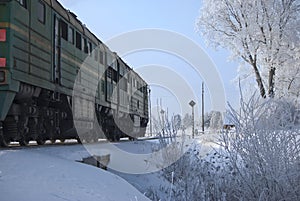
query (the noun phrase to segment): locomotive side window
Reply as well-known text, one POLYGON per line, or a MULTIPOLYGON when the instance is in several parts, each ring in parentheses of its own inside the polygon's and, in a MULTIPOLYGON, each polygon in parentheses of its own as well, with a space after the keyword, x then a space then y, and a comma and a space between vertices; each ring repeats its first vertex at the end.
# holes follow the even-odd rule
POLYGON ((101 80, 101 91, 103 95, 105 92, 105 81, 101 80))
POLYGON ((123 79, 122 77, 119 81, 120 90, 121 88, 122 90, 127 92, 128 88, 128 83, 127 79, 123 77, 123 79))
POLYGON ((100 50, 99 53, 99 62, 102 64, 104 64, 104 56, 103 51, 100 50))
POLYGON ((82 47, 82 41, 80 33, 76 32, 76 48, 80 49, 81 51, 82 47))
POLYGON ((37 17, 40 22, 44 24, 45 24, 45 18, 46 18, 45 14, 45 10, 46 8, 44 3, 40 1, 39 1, 37 5, 38 5, 37 8, 37 17))
POLYGON ((74 29, 71 27, 69 27, 68 36, 69 42, 72 44, 74 44, 74 29))
POLYGON ((107 71, 107 76, 108 78, 112 78, 113 77, 113 73, 111 68, 108 68, 107 71))
POLYGON ((87 55, 88 53, 88 46, 87 39, 86 38, 82 39, 84 40, 84 51, 87 55))
POLYGON ((143 92, 143 88, 142 83, 138 83, 138 90, 141 92, 143 92))
POLYGON ((17 0, 21 6, 23 6, 26 10, 27 8, 27 0, 17 0))
POLYGON ((92 43, 87 41, 86 39, 87 43, 86 41, 87 45, 86 43, 86 50, 87 48, 86 53, 91 56, 92 50, 92 43))
POLYGON ((98 60, 98 53, 97 49, 95 49, 94 54, 94 58, 97 63, 98 60))
POLYGON ((112 77, 113 81, 117 82, 118 80, 118 75, 117 71, 113 70, 113 76, 112 77))
POLYGON ((112 58, 110 53, 107 53, 107 65, 112 66, 112 58))
POLYGON ((88 43, 89 47, 89 55, 92 56, 92 48, 93 50, 92 46, 93 47, 91 42, 88 43))
POLYGON ((68 27, 67 23, 62 20, 60 20, 61 33, 61 37, 67 41, 68 41, 68 27))

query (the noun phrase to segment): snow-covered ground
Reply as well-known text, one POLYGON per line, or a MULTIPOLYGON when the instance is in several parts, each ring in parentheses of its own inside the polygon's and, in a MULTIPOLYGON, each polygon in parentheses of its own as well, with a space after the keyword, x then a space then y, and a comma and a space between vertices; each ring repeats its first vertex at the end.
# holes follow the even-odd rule
POLYGON ((5 150, 0 150, 0 201, 30 201, 39 200, 59 201, 64 200, 89 201, 93 200, 114 201, 124 200, 133 201, 149 200, 141 193, 122 178, 111 173, 92 166, 76 162, 74 159, 79 160, 90 154, 80 145, 75 145, 71 146, 54 146, 43 148, 21 148, 5 150))
MULTIPOLYGON (((100 142, 96 144, 86 145, 65 145, 35 146, 28 148, 20 148, 0 149, 0 201, 57 200, 76 200, 80 201, 101 200, 106 201, 110 200, 121 201, 132 201, 149 200, 145 195, 154 200, 156 195, 162 200, 168 200, 168 191, 170 184, 161 174, 159 171, 145 174, 128 174, 125 170, 144 167, 124 157, 111 149, 111 145, 124 152, 138 155, 150 153, 153 149, 153 145, 158 143, 154 139, 152 141, 145 141, 110 143, 100 142), (95 154, 106 154, 111 153, 111 159, 107 171, 91 166, 77 162, 88 156, 95 154), (116 165, 124 167, 125 172, 120 172, 114 168, 116 165)), ((198 156, 204 156, 212 150, 210 142, 205 142, 201 147, 202 152, 198 156)), ((199 138, 195 141, 204 141, 199 138)))

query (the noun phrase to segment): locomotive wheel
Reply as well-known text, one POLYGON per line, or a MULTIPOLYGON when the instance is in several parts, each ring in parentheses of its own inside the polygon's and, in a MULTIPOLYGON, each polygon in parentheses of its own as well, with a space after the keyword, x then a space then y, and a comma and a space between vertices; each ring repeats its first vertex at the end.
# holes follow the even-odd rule
POLYGON ((82 142, 80 138, 78 138, 76 139, 79 144, 82 144, 82 142))
POLYGON ((19 142, 20 145, 23 146, 28 146, 29 145, 29 141, 31 141, 27 138, 22 138, 19 142))
POLYGON ((114 138, 110 136, 106 138, 108 139, 107 140, 110 142, 114 142, 114 138))
POLYGON ((91 142, 93 143, 97 143, 98 141, 98 137, 96 135, 92 135, 91 138, 91 142))
POLYGON ((135 137, 129 136, 129 140, 131 141, 135 141, 137 139, 135 137))
POLYGON ((87 144, 88 143, 89 144, 94 142, 94 139, 91 137, 90 137, 85 140, 87 144))
POLYGON ((3 134, 4 134, 3 131, 3 125, 1 121, 0 123, 0 128, 1 126, 0 131, 0 147, 6 147, 10 144, 10 140, 6 138, 3 134))
POLYGON ((114 140, 115 142, 119 142, 120 141, 120 137, 121 136, 118 135, 114 136, 114 140))
POLYGON ((85 138, 84 141, 84 143, 88 143, 86 144, 92 143, 92 139, 90 138, 85 138))
POLYGON ((0 134, 0 147, 8 147, 9 143, 10 145, 10 140, 6 139, 5 137, 0 134))
POLYGON ((116 139, 116 135, 114 133, 110 132, 108 138, 107 138, 110 142, 114 142, 118 139, 116 139))
POLYGON ((46 141, 47 140, 43 139, 40 138, 36 140, 37 144, 40 145, 44 145, 46 141))
POLYGON ((93 140, 96 144, 98 141, 98 137, 94 136, 93 139, 93 140))

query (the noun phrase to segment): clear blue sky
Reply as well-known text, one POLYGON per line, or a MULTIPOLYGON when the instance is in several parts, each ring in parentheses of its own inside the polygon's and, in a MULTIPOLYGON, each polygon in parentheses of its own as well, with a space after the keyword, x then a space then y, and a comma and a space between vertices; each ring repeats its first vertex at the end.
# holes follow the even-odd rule
MULTIPOLYGON (((181 34, 192 40, 203 48, 215 64, 220 74, 224 84, 226 96, 228 101, 236 105, 238 100, 238 95, 237 88, 232 81, 236 76, 238 63, 228 62, 229 51, 221 50, 217 51, 206 46, 202 37, 195 30, 195 21, 199 14, 199 10, 201 6, 201 0, 134 0, 129 1, 123 0, 109 0, 105 1, 101 0, 59 0, 62 5, 76 14, 81 21, 101 40, 104 42, 117 35, 127 32, 140 29, 146 29, 150 28, 163 29, 176 32, 181 34)), ((164 66, 173 66, 186 65, 177 58, 173 58, 161 52, 155 52, 147 51, 127 56, 123 59, 134 68, 155 63, 164 66)), ((154 89, 153 93, 152 102, 156 103, 158 98, 163 98, 163 105, 173 112, 177 113, 176 109, 173 110, 171 105, 172 99, 168 93, 163 94, 161 89, 154 89)), ((191 83, 194 88, 196 88, 198 100, 195 101, 200 103, 201 97, 201 84, 202 80, 196 79, 191 83)), ((206 110, 211 110, 209 96, 206 96, 207 101, 206 110)), ((187 75, 193 79, 193 72, 186 71, 187 75)), ((184 72, 178 70, 179 74, 184 72)))

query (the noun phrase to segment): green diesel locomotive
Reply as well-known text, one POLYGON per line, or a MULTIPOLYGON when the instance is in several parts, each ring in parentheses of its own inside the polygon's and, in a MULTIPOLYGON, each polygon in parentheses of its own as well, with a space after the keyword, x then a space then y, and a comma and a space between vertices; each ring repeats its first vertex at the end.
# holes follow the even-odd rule
POLYGON ((128 137, 132 139, 145 135, 145 131, 148 121, 148 84, 114 52, 113 52, 81 23, 77 18, 75 14, 63 8, 61 4, 55 0, 0 0, 0 146, 7 146, 11 142, 18 142, 22 145, 28 145, 29 141, 34 140, 41 145, 47 140, 54 142, 58 140, 73 139, 90 142, 105 137, 110 140, 117 141, 122 137, 128 137))

